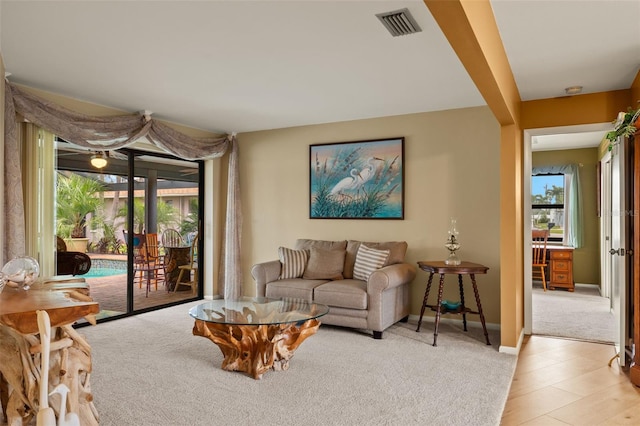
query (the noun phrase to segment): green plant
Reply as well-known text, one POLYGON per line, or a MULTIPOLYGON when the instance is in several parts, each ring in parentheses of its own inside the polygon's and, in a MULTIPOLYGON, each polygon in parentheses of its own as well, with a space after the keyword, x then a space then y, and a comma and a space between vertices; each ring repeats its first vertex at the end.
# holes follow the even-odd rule
POLYGON ((186 218, 182 220, 179 226, 180 232, 183 235, 194 233, 198 231, 198 198, 193 198, 189 200, 189 212, 186 218))
POLYGON ((94 213, 103 207, 103 199, 99 197, 99 193, 105 190, 104 184, 98 181, 73 173, 67 173, 60 172, 57 174, 56 189, 56 233, 63 238, 84 238, 86 235, 87 217, 90 213, 94 213))
POLYGON ((617 141, 619 137, 627 137, 633 135, 636 131, 635 123, 640 115, 640 109, 634 111, 633 109, 629 108, 628 112, 624 114, 623 119, 614 121, 615 126, 614 130, 607 133, 606 138, 609 142, 608 148, 610 152, 617 141))
POLYGON ((114 220, 109 220, 105 219, 103 212, 97 212, 96 216, 93 221, 93 225, 102 229, 103 235, 96 243, 91 243, 88 248, 90 252, 105 253, 113 253, 118 254, 123 252, 125 246, 123 241, 116 236, 116 228, 114 225, 114 220))
MULTIPOLYGON (((156 221, 159 227, 166 227, 176 222, 175 221, 176 209, 172 206, 162 201, 158 201, 156 208, 156 221)), ((145 229, 145 218, 146 216, 144 200, 140 198, 135 198, 133 205, 134 231, 136 233, 143 233, 145 229)), ((127 206, 123 204, 118 211, 117 217, 127 218, 127 206)))

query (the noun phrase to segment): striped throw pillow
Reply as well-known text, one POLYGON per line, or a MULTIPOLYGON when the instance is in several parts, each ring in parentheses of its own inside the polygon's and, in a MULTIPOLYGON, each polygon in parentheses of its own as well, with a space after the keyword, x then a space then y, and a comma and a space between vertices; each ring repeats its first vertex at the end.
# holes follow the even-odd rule
POLYGON ((360 244, 356 257, 353 274, 353 278, 356 279, 367 281, 372 273, 379 268, 383 267, 389 255, 390 250, 379 250, 370 248, 363 244, 360 244))
POLYGON ((295 250, 283 247, 279 247, 278 252, 279 259, 281 263, 281 270, 280 279, 301 278, 305 270, 308 258, 308 251, 304 250, 295 250))

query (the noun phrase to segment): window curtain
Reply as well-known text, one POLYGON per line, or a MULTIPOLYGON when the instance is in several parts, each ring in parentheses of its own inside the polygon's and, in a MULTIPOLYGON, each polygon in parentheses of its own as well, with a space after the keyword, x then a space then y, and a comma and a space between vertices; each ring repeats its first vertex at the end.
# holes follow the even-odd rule
POLYGON ((240 200, 237 140, 235 134, 216 138, 192 138, 152 118, 149 114, 141 113, 104 117, 90 116, 75 112, 27 92, 5 80, 5 224, 5 238, 3 254, 5 260, 25 254, 25 226, 20 157, 18 134, 17 114, 32 123, 55 134, 68 142, 94 150, 111 150, 126 147, 144 136, 154 145, 178 157, 190 160, 202 160, 220 157, 230 150, 228 176, 227 207, 220 276, 225 295, 240 296, 242 292, 242 272, 240 262, 240 242, 242 218, 240 200))
POLYGON ((566 165, 532 167, 532 175, 555 174, 564 174, 565 178, 564 211, 565 209, 565 231, 564 244, 575 248, 579 248, 583 246, 583 217, 582 200, 579 175, 579 167, 576 163, 566 165))

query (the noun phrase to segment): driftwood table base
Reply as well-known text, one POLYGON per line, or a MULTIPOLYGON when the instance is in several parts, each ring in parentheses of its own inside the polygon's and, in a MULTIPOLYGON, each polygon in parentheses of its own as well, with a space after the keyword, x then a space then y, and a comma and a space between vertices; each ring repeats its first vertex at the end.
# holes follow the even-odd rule
MULTIPOLYGON (((30 423, 37 413, 40 406, 39 389, 42 373, 40 366, 41 347, 39 338, 34 335, 23 335, 8 327, 0 325, 0 344, 3 348, 0 352, 0 393, 8 426, 16 426, 30 423)), ((68 397, 69 411, 78 414, 82 425, 95 425, 99 423, 97 410, 94 405, 90 383, 91 361, 91 349, 84 339, 70 325, 52 329, 53 340, 51 344, 49 375, 49 391, 59 384, 65 384, 71 391, 68 397)), ((57 412, 59 403, 53 404, 57 412)), ((55 400, 53 395, 49 401, 55 400)))
POLYGON ((48 394, 57 386, 63 384, 70 390, 64 398, 58 394, 49 395, 48 403, 58 416, 61 411, 61 404, 64 400, 66 411, 78 415, 81 426, 98 426, 99 418, 93 399, 90 381, 92 367, 91 348, 87 341, 72 327, 73 322, 83 317, 95 325, 95 315, 100 307, 86 295, 88 288, 85 283, 56 283, 26 291, 5 288, 0 294, 0 403, 2 410, 0 421, 4 418, 8 426, 18 426, 36 423, 36 417, 41 408, 42 395, 48 394), (45 346, 39 333, 38 310, 46 311, 50 321, 49 339, 47 344, 49 351, 48 371, 42 371, 42 351, 45 346), (45 374, 47 374, 47 389, 39 389, 45 374))
POLYGON ((194 335, 206 337, 216 344, 220 349, 224 356, 222 368, 229 371, 239 371, 247 373, 255 379, 260 379, 264 373, 271 369, 276 370, 287 370, 294 352, 306 338, 316 333, 320 325, 318 319, 311 319, 307 321, 296 323, 258 325, 244 325, 222 324, 195 320, 193 331, 194 335))

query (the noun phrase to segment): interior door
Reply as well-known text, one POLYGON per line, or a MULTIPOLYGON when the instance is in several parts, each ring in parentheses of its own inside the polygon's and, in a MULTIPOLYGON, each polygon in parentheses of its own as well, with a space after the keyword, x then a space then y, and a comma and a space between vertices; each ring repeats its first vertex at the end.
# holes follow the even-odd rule
POLYGON ((609 299, 610 308, 613 312, 612 283, 611 285, 612 275, 611 270, 612 256, 610 255, 611 245, 611 214, 607 213, 612 211, 611 202, 611 154, 608 152, 601 161, 601 173, 600 177, 601 181, 600 185, 601 189, 600 199, 601 205, 600 223, 601 229, 601 243, 600 247, 601 255, 601 295, 609 299))
POLYGON ((611 210, 609 211, 611 219, 611 247, 610 251, 611 261, 612 306, 616 324, 616 334, 614 338, 614 342, 621 366, 625 366, 626 361, 625 352, 625 344, 628 336, 627 305, 628 292, 627 287, 627 271, 625 250, 626 222, 625 212, 627 211, 625 191, 625 153, 624 140, 619 140, 612 150, 611 163, 611 210))

